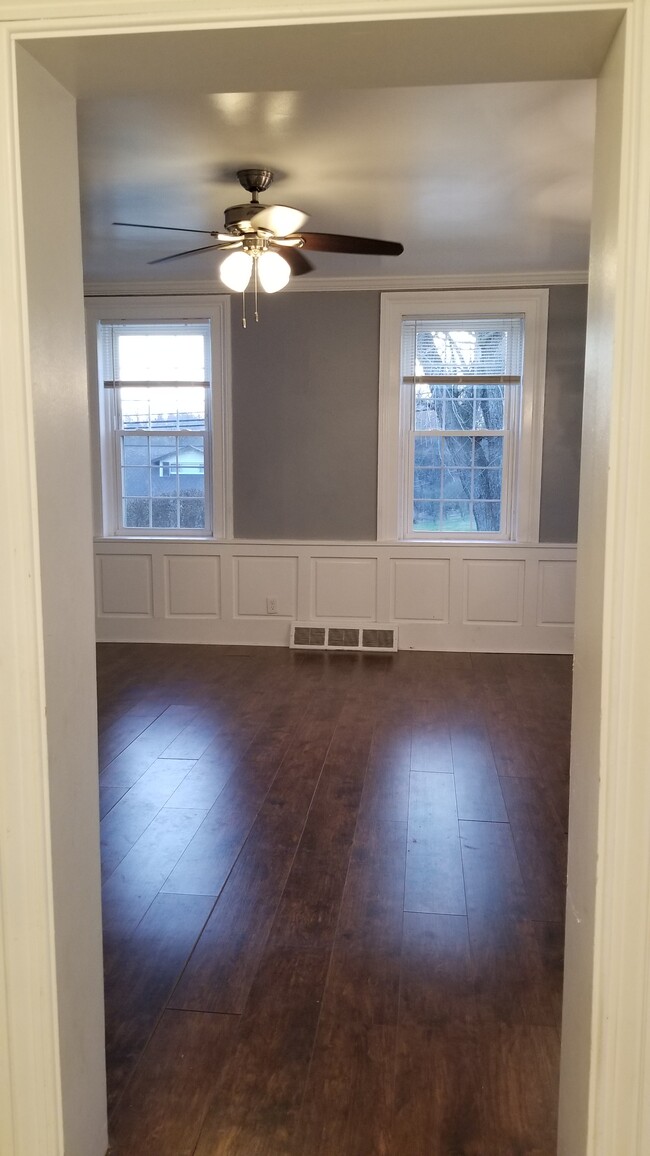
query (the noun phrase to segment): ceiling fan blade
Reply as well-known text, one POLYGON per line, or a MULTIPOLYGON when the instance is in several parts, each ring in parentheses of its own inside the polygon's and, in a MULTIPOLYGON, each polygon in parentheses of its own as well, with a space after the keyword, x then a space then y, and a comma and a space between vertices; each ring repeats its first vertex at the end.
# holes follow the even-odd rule
POLYGON ((307 259, 299 249, 282 247, 281 252, 282 257, 290 266, 292 275, 297 276, 311 272, 314 267, 311 262, 307 259))
POLYGON ((307 215, 300 211, 287 206, 273 205, 264 207, 250 219, 250 224, 256 229, 265 229, 278 236, 284 236, 298 232, 308 219, 307 215))
POLYGON ((148 264, 152 265, 165 262, 187 256, 210 251, 219 250, 235 249, 241 247, 241 241, 235 240, 231 237, 228 237, 227 242, 220 242, 210 245, 204 246, 194 249, 173 254, 150 261, 148 264))
POLYGON ((305 249, 315 251, 386 255, 400 255, 403 251, 403 245, 400 243, 368 238, 328 233, 301 233, 305 249))
POLYGON ((111 225, 118 226, 152 229, 171 231, 182 231, 207 235, 224 240, 231 240, 230 235, 226 234, 222 234, 217 231, 187 228, 125 222, 119 221, 114 221, 111 225))

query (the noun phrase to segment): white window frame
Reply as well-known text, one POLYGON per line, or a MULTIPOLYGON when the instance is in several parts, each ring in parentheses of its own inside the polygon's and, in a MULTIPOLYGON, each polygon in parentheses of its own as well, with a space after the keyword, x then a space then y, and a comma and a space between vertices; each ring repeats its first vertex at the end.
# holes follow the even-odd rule
POLYGON ((548 306, 548 289, 470 290, 384 293, 381 299, 378 464, 377 536, 379 541, 469 541, 488 544, 500 540, 522 543, 538 543, 539 537, 542 447, 548 306), (504 532, 498 535, 484 533, 410 532, 409 498, 412 491, 411 440, 411 389, 403 386, 401 357, 402 323, 407 319, 512 315, 523 315, 525 332, 519 423, 504 472, 504 532))
POLYGON ((94 455, 95 507, 95 523, 98 536, 107 538, 232 539, 232 450, 230 317, 230 297, 220 295, 188 297, 129 297, 88 299, 86 306, 87 346, 91 417, 98 452, 94 455), (211 386, 208 393, 210 411, 205 438, 206 452, 205 482, 207 525, 205 530, 173 529, 121 528, 120 508, 121 488, 115 445, 114 408, 100 372, 99 325, 121 322, 125 324, 209 320, 211 336, 211 386))

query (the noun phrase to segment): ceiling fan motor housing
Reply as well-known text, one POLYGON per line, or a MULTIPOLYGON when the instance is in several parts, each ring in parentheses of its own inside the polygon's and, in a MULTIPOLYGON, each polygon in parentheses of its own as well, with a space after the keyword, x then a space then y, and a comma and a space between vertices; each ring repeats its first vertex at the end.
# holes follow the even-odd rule
POLYGON ((224 221, 226 230, 233 233, 253 231, 253 227, 250 223, 252 219, 260 210, 262 206, 256 202, 228 207, 225 211, 224 216, 224 221))

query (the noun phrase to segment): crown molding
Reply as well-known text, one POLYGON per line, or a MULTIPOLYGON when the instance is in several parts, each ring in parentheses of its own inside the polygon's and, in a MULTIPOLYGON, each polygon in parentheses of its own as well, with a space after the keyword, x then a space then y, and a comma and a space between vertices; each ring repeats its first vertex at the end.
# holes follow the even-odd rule
MULTIPOLYGON (((560 285, 586 284, 589 278, 586 270, 432 276, 397 276, 332 278, 294 278, 282 292, 297 292, 436 290, 494 288, 546 287, 560 285)), ((85 286, 86 297, 196 295, 223 295, 229 291, 212 281, 87 282, 85 286)))

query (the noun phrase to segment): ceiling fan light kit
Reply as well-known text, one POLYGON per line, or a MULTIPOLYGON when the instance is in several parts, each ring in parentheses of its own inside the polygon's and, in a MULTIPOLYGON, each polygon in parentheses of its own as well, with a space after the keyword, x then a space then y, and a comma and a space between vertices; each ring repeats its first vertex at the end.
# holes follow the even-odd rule
MULTIPOLYGON (((257 168, 239 170, 237 176, 242 187, 252 194, 250 203, 228 207, 225 211, 225 231, 180 229, 179 231, 204 233, 216 239, 214 243, 153 260, 151 265, 207 251, 232 250, 222 263, 220 269, 221 281, 232 290, 244 294, 252 279, 255 299, 255 319, 258 320, 257 300, 258 282, 267 293, 276 292, 285 287, 292 274, 296 276, 309 273, 314 267, 300 250, 383 255, 400 255, 404 247, 398 243, 338 234, 300 232, 308 218, 306 213, 288 206, 259 204, 259 194, 268 188, 274 178, 271 170, 257 168)), ((171 226, 135 225, 124 222, 113 222, 128 227, 163 228, 168 231, 171 226)), ((243 297, 242 325, 246 326, 245 301, 243 297)))

